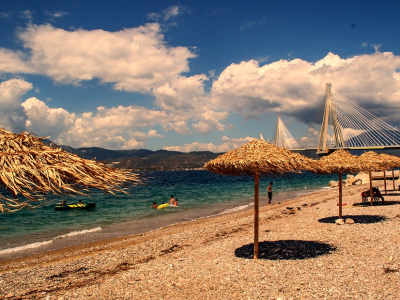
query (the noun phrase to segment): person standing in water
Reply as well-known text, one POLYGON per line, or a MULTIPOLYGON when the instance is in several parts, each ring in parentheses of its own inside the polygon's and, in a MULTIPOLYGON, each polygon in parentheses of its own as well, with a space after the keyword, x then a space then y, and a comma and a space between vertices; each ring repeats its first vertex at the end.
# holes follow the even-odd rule
POLYGON ((169 201, 169 205, 174 205, 175 199, 174 200, 173 195, 171 195, 171 197, 169 201))
POLYGON ((273 182, 270 182, 270 183, 267 190, 268 192, 268 204, 271 204, 272 198, 272 188, 273 182))

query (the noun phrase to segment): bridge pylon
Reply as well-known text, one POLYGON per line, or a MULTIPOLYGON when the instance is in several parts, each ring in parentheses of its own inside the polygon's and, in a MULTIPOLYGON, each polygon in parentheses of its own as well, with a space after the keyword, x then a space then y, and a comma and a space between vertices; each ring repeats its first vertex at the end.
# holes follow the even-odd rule
POLYGON ((331 144, 330 146, 336 148, 341 148, 345 147, 344 141, 340 124, 339 124, 336 111, 333 100, 332 95, 332 83, 326 83, 326 100, 323 120, 320 133, 319 142, 317 150, 317 154, 325 154, 329 153, 328 143, 328 139, 331 144))
POLYGON ((279 147, 281 147, 289 149, 299 149, 301 148, 297 141, 295 139, 291 134, 283 122, 280 116, 278 116, 277 120, 274 144, 279 147))
POLYGON ((285 141, 281 134, 281 128, 280 124, 281 122, 281 118, 282 117, 278 116, 276 127, 275 142, 275 146, 280 146, 284 148, 285 146, 285 141))

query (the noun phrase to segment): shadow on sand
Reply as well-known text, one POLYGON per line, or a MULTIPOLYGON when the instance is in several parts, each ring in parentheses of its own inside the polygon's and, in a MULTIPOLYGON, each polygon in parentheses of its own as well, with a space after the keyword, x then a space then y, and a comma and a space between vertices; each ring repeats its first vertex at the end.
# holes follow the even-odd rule
MULTIPOLYGON (((400 203, 400 201, 390 201, 386 200, 384 201, 374 201, 372 206, 382 206, 395 205, 399 205, 400 203)), ((364 202, 354 203, 353 206, 362 207, 367 207, 371 206, 371 202, 370 201, 366 201, 364 202)))
MULTIPOLYGON (((345 219, 349 218, 354 220, 355 223, 364 224, 369 224, 376 223, 387 220, 388 219, 384 216, 376 215, 346 215, 341 218, 345 219)), ((336 216, 331 216, 333 217, 328 217, 317 220, 321 223, 335 223, 335 221, 340 217, 336 216)))
MULTIPOLYGON (((281 240, 279 241, 265 241, 259 243, 259 259, 274 260, 293 260, 313 258, 330 253, 336 250, 336 247, 328 244, 313 241, 291 240, 281 240)), ((235 252, 236 257, 248 259, 253 259, 254 253, 254 244, 252 243, 236 249, 235 252)))
POLYGON ((381 192, 384 197, 387 196, 399 196, 400 194, 400 192, 398 191, 393 192, 389 191, 388 190, 389 194, 388 192, 386 196, 384 193, 384 191, 381 191, 381 192))

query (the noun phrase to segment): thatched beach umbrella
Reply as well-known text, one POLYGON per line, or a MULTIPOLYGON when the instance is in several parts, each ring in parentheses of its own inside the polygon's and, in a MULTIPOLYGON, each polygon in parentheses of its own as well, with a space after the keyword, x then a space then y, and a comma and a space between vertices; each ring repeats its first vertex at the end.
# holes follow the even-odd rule
POLYGON ((249 175, 254 177, 255 185, 254 220, 255 224, 254 231, 254 258, 258 259, 258 226, 259 204, 259 177, 263 175, 278 175, 290 172, 299 172, 302 170, 309 170, 317 173, 319 169, 315 161, 304 156, 276 146, 261 140, 256 139, 235 150, 230 151, 205 164, 205 168, 209 171, 217 174, 228 175, 249 175))
MULTIPOLYGON (((380 154, 381 158, 386 161, 388 169, 391 169, 392 171, 393 190, 395 190, 395 186, 394 171, 395 168, 399 168, 400 166, 400 158, 396 156, 385 154, 380 154)), ((384 183, 385 189, 385 195, 386 193, 386 172, 384 172, 384 179, 385 185, 384 183)))
POLYGON ((24 207, 33 207, 38 201, 43 200, 47 194, 86 195, 90 189, 99 189, 107 193, 121 192, 125 193, 124 183, 138 184, 140 180, 137 175, 126 171, 114 169, 96 161, 83 159, 73 154, 68 153, 60 148, 55 148, 44 145, 41 138, 35 137, 27 133, 15 134, 0 128, 0 186, 3 190, 0 194, 0 212, 7 211, 18 210, 24 207), (4 189, 10 193, 11 197, 5 194, 4 189))
POLYGON ((327 173, 339 173, 339 181, 338 185, 339 189, 339 200, 338 204, 339 206, 339 218, 342 218, 342 173, 354 173, 364 171, 365 167, 357 156, 351 154, 345 150, 340 149, 335 151, 329 155, 323 157, 318 161, 322 168, 326 169, 327 173))
MULTIPOLYGON (((390 168, 398 165, 398 163, 395 158, 396 157, 390 157, 387 155, 382 155, 375 153, 377 152, 370 151, 364 153, 360 155, 360 159, 362 160, 364 165, 369 173, 370 187, 371 205, 373 205, 372 181, 372 177, 371 172, 374 171, 383 171, 385 175, 385 171, 390 168)), ((386 192, 386 179, 385 181, 385 194, 386 192)))

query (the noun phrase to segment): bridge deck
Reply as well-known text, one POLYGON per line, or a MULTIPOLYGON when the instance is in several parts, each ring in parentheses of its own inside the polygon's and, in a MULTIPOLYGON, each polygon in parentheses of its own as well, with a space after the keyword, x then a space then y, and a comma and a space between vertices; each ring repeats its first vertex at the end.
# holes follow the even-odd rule
MULTIPOLYGON (((382 150, 386 149, 390 150, 391 149, 395 150, 396 149, 400 149, 400 145, 396 145, 394 146, 380 146, 370 147, 372 146, 364 147, 353 147, 333 148, 328 148, 328 150, 329 152, 335 150, 343 149, 344 150, 382 150)), ((318 149, 316 148, 300 148, 296 149, 289 149, 292 151, 316 151, 322 153, 328 153, 325 151, 318 151, 318 149)))

